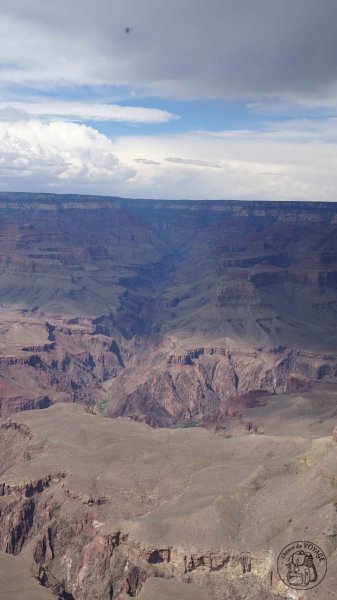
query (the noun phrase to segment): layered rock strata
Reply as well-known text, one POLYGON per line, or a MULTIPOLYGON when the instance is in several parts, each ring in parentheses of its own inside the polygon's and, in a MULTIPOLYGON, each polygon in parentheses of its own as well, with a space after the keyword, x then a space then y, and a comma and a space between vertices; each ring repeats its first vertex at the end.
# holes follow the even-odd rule
MULTIPOLYGON (((151 598, 154 589, 162 590, 162 600, 178 589, 187 600, 194 589, 196 598, 211 600, 241 600, 248 595, 253 600, 286 598, 287 589, 278 577, 276 565, 278 553, 291 539, 301 539, 305 535, 323 548, 329 560, 328 574, 320 588, 320 598, 327 600, 334 597, 337 523, 336 518, 336 445, 331 434, 332 428, 328 419, 317 420, 314 393, 306 396, 308 419, 300 434, 293 433, 283 407, 274 408, 272 418, 268 406, 259 408, 265 416, 264 435, 220 437, 202 429, 154 430, 145 425, 124 419, 111 420, 87 413, 79 406, 62 404, 40 411, 21 413, 10 420, 1 420, 0 437, 1 458, 0 463, 0 549, 8 553, 25 555, 36 578, 58 598, 78 600, 124 600, 131 597, 151 598), (275 419, 278 423, 278 434, 271 433, 275 419)), ((327 412, 330 416, 334 405, 327 396, 327 412)), ((298 397, 292 394, 289 415, 298 397)), ((329 394, 320 387, 316 393, 329 394)), ((294 598, 300 600, 300 594, 294 591, 294 598)))
POLYGON ((0 414, 5 416, 24 409, 45 408, 58 401, 80 402, 107 416, 124 415, 157 426, 213 422, 235 413, 235 397, 240 408, 242 395, 267 392, 282 393, 293 390, 305 390, 315 380, 336 379, 337 277, 337 208, 334 203, 178 202, 131 201, 115 198, 22 194, 0 194, 0 414))

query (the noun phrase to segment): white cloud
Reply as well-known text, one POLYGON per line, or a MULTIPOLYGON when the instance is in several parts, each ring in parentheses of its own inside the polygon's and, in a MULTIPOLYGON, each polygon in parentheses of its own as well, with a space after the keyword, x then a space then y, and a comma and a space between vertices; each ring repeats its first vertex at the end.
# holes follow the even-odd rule
POLYGON ((284 124, 276 123, 267 127, 264 131, 233 131, 184 133, 175 135, 149 136, 118 138, 114 143, 115 152, 125 163, 130 164, 134 155, 141 152, 148 162, 155 161, 163 163, 153 169, 151 164, 138 164, 138 175, 130 183, 132 195, 168 198, 227 199, 225 198, 260 199, 337 200, 337 148, 336 127, 334 121, 328 120, 305 129, 303 121, 284 124), (210 171, 207 165, 215 163, 219 167, 210 171), (169 155, 178 157, 173 161, 165 160, 169 155), (191 170, 192 161, 199 168, 191 170))
POLYGON ((199 132, 159 135, 138 135, 110 138, 83 124, 59 121, 49 123, 36 121, 0 121, 0 141, 1 147, 0 166, 1 188, 11 190, 40 191, 51 187, 65 193, 75 190, 84 194, 90 185, 90 193, 119 195, 132 197, 216 199, 236 198, 253 199, 337 200, 337 120, 328 119, 313 125, 301 120, 286 124, 268 124, 263 132, 241 131, 199 132))
POLYGON ((84 121, 88 120, 126 122, 137 124, 151 124, 166 123, 179 117, 166 111, 153 108, 134 107, 100 103, 80 102, 61 102, 50 100, 46 102, 11 102, 9 107, 6 103, 0 103, 0 120, 4 120, 3 115, 7 116, 6 120, 11 120, 10 115, 14 116, 13 120, 19 120, 20 115, 27 118, 28 116, 54 118, 56 117, 74 119, 84 121))
POLYGON ((114 153, 111 141, 105 136, 88 126, 65 122, 42 123, 34 120, 26 122, 20 121, 10 123, 6 122, 0 122, 0 143, 1 147, 0 166, 0 173, 3 189, 16 189, 20 188, 35 189, 41 186, 53 186, 57 187, 77 184, 80 188, 89 184, 95 184, 99 190, 101 184, 113 186, 121 184, 134 176, 136 171, 120 162, 114 153))

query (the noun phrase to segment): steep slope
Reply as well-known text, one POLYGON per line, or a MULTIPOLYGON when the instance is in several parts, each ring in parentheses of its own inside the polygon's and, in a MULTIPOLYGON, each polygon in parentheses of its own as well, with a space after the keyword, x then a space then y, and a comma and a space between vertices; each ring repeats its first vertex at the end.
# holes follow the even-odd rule
POLYGON ((7 415, 25 408, 42 408, 60 400, 82 402, 109 416, 129 416, 156 426, 224 422, 230 416, 240 415, 241 407, 259 402, 266 392, 278 393, 306 389, 314 380, 335 378, 337 373, 336 331, 337 323, 337 206, 331 203, 205 202, 135 201, 112 198, 2 193, 0 199, 0 414, 7 415))
POLYGON ((38 579, 59 597, 68 600, 123 600, 140 595, 143 600, 173 598, 175 593, 184 600, 195 598, 202 600, 280 600, 286 598, 301 600, 303 592, 288 589, 278 576, 276 565, 278 555, 284 546, 305 536, 323 549, 328 559, 328 573, 318 588, 306 591, 306 599, 332 600, 335 596, 337 547, 336 440, 331 434, 331 425, 337 422, 336 393, 319 386, 313 394, 308 392, 302 397, 292 395, 292 405, 307 401, 306 420, 301 426, 296 418, 297 430, 288 427, 289 419, 280 400, 271 412, 278 425, 277 434, 269 423, 271 411, 264 416, 264 434, 236 435, 221 437, 203 429, 156 429, 125 419, 107 419, 87 413, 82 406, 62 404, 40 411, 23 412, 0 422, 0 549, 8 553, 25 555, 38 579), (316 419, 315 398, 320 395, 331 418, 316 419))
POLYGON ((336 544, 337 304, 337 208, 336 204, 213 202, 161 202, 73 196, 0 194, 0 550, 25 560, 21 579, 31 587, 30 572, 60 600, 123 600, 138 596, 143 600, 181 598, 207 600, 304 600, 301 592, 287 588, 277 575, 277 555, 289 542, 306 537, 322 547, 328 558, 328 572, 320 587, 305 592, 308 600, 333 600, 336 587, 336 544))

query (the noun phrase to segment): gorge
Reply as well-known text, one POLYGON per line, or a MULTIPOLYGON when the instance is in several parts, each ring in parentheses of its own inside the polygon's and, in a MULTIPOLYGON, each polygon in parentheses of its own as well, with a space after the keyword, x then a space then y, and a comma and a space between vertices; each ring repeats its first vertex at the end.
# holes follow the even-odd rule
POLYGON ((10 553, 47 588, 38 590, 68 600, 162 599, 231 600, 302 599, 301 591, 288 589, 279 579, 275 565, 279 551, 294 539, 313 539, 328 555, 328 573, 318 590, 306 591, 306 598, 333 599, 337 552, 336 435, 332 433, 337 423, 337 203, 226 201, 152 201, 75 195, 0 193, 0 552, 0 568, 10 553))

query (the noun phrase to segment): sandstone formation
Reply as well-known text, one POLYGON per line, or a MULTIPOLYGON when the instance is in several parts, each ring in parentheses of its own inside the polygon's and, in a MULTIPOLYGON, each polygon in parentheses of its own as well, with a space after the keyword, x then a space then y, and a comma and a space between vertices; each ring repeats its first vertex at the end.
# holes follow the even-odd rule
POLYGON ((24 409, 45 408, 58 401, 81 402, 106 416, 126 416, 157 426, 221 423, 236 415, 240 418, 242 398, 250 394, 253 399, 267 392, 276 394, 307 389, 313 381, 333 379, 337 374, 336 332, 337 319, 337 206, 332 203, 205 202, 131 201, 112 198, 1 193, 0 198, 0 414, 5 416, 24 409))
POLYGON ((126 600, 131 597, 162 600, 304 600, 301 592, 288 589, 277 576, 277 553, 292 540, 307 538, 322 546, 328 558, 328 572, 320 587, 306 592, 306 600, 335 599, 337 555, 336 435, 337 413, 337 205, 332 203, 204 202, 135 201, 112 198, 2 193, 0 203, 0 551, 16 557, 0 556, 0 566, 24 559, 21 578, 2 589, 13 600, 27 582, 28 594, 51 593, 60 600, 126 600))
MULTIPOLYGON (((219 436, 202 428, 152 429, 147 425, 124 419, 108 419, 88 413, 80 406, 61 403, 42 411, 23 412, 0 422, 0 549, 5 552, 26 557, 36 578, 58 598, 70 600, 123 600, 137 596, 145 600, 168 600, 172 598, 210 600, 280 600, 289 597, 289 590, 278 577, 276 563, 278 554, 289 541, 302 538, 303 534, 323 548, 328 558, 328 574, 319 589, 319 595, 308 591, 305 598, 327 600, 335 598, 337 545, 336 447, 331 438, 331 421, 337 419, 336 398, 329 387, 321 386, 303 396, 289 395, 287 406, 259 407, 264 423, 264 434, 219 436), (304 401, 307 405, 306 419, 300 428, 288 427, 293 407, 304 401), (326 418, 318 419, 316 401, 318 394, 326 400, 326 418)), ((302 594, 294 591, 292 598, 300 600, 302 594)))

